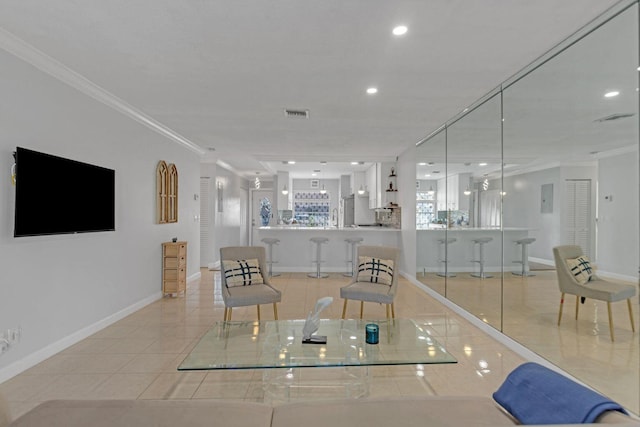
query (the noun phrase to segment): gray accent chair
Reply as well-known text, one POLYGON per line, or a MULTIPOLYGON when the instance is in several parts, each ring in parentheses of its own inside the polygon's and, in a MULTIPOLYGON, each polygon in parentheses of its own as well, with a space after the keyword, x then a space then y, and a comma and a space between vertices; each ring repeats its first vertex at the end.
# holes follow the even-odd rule
MULTIPOLYGON (((379 284, 367 282, 357 282, 357 272, 358 268, 355 269, 356 273, 350 284, 345 286, 340 289, 340 295, 344 300, 342 315, 343 320, 346 314, 348 300, 356 300, 360 301, 360 318, 363 319, 363 312, 364 302, 374 302, 386 305, 386 314, 387 318, 395 318, 394 300, 397 290, 399 271, 398 269, 399 249, 394 247, 374 246, 360 245, 357 249, 357 256, 368 256, 383 259, 390 259, 394 261, 394 268, 391 286, 383 284, 379 284), (388 314, 391 308, 391 316, 388 314)), ((356 265, 358 264, 358 257, 355 261, 356 265)))
POLYGON ((266 267, 266 257, 265 248, 261 246, 241 246, 237 247, 225 247, 220 249, 222 293, 225 306, 224 315, 224 321, 230 321, 232 314, 232 308, 237 307, 256 305, 258 321, 260 321, 260 304, 273 304, 274 316, 275 320, 278 320, 277 309, 277 303, 281 301, 281 292, 273 287, 269 281, 268 271, 266 267), (227 287, 223 262, 225 260, 240 260, 243 259, 258 259, 262 277, 263 276, 264 284, 257 284, 246 286, 227 287))
POLYGON ((566 262, 567 259, 573 259, 584 255, 580 246, 570 245, 566 245, 553 248, 556 269, 559 287, 561 292, 560 306, 558 318, 558 327, 561 321, 565 294, 569 294, 576 295, 575 318, 578 319, 579 306, 581 297, 604 301, 607 303, 610 334, 611 340, 614 341, 614 331, 611 307, 611 302, 621 301, 626 299, 627 302, 632 331, 635 332, 635 325, 633 315, 631 299, 636 295, 636 286, 606 281, 594 274, 586 284, 580 284, 573 276, 566 262))

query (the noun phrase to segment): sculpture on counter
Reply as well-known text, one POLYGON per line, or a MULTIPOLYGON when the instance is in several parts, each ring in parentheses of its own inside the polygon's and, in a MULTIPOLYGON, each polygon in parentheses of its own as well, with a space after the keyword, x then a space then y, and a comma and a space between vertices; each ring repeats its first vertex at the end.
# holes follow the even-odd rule
POLYGON ((310 312, 303 327, 303 343, 322 344, 326 344, 326 336, 322 336, 312 335, 319 329, 320 320, 319 313, 331 304, 334 298, 330 297, 323 297, 317 301, 313 312, 310 312))

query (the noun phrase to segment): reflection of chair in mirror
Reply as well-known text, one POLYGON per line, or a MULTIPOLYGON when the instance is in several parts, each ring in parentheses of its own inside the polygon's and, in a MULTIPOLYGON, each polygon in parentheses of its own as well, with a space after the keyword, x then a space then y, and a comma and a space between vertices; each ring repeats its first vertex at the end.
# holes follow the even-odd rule
POLYGON ((522 277, 529 276, 535 276, 535 274, 531 273, 529 268, 528 257, 528 245, 529 245, 537 240, 534 238, 524 238, 514 241, 515 244, 522 245, 522 253, 520 261, 513 261, 516 263, 521 263, 522 267, 520 272, 512 272, 513 275, 524 276, 522 277))
POLYGON ((266 273, 265 248, 261 246, 241 246, 220 248, 222 292, 223 300, 225 305, 224 316, 225 321, 231 321, 232 308, 245 306, 256 305, 258 320, 260 320, 260 304, 273 304, 274 318, 278 319, 276 304, 281 301, 281 292, 271 286, 268 275, 266 273))
MULTIPOLYGON (((566 245, 553 248, 556 269, 557 273, 558 283, 561 293, 560 306, 558 318, 558 327, 561 321, 565 294, 569 294, 576 295, 575 317, 577 321, 578 316, 580 299, 581 297, 599 300, 607 302, 609 325, 611 340, 614 341, 614 332, 611 308, 611 302, 621 301, 626 299, 628 307, 632 331, 635 332, 635 326, 633 316, 631 300, 636 294, 636 290, 635 286, 606 281, 591 273, 590 276, 584 284, 580 283, 576 277, 585 277, 578 269, 574 275, 566 260, 575 260, 584 256, 580 247, 573 245, 566 245)), ((588 264, 588 260, 582 262, 588 268, 580 271, 591 271, 588 264)))
POLYGON ((473 260, 471 261, 479 264, 479 273, 472 273, 471 276, 483 279, 487 278, 491 278, 494 276, 486 274, 484 270, 485 266, 484 249, 484 245, 492 241, 494 239, 490 237, 481 237, 472 240, 474 247, 474 253, 475 251, 475 245, 479 245, 479 256, 477 260, 473 260))
POLYGON ((398 267, 399 249, 394 247, 374 246, 364 246, 358 246, 358 267, 357 274, 349 285, 340 288, 340 295, 344 300, 342 318, 345 318, 348 300, 360 300, 360 318, 363 319, 363 312, 364 302, 374 302, 386 305, 386 318, 395 318, 394 299, 397 289, 398 275, 395 271, 398 267), (391 315, 388 313, 391 308, 391 315))
POLYGON ((438 238, 439 246, 439 265, 442 265, 442 270, 437 273, 438 276, 445 277, 455 277, 456 275, 448 270, 448 265, 449 261, 447 258, 447 249, 449 245, 457 241, 457 238, 438 238))

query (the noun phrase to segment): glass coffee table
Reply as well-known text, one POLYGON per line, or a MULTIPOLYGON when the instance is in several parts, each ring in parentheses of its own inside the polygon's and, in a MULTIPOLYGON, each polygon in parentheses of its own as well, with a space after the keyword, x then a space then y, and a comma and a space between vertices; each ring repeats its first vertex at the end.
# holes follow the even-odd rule
POLYGON ((265 401, 288 400, 299 397, 335 397, 337 391, 342 397, 360 397, 368 395, 371 376, 370 367, 378 365, 400 365, 457 363, 456 359, 428 333, 427 323, 408 319, 382 320, 377 321, 348 319, 344 320, 328 320, 322 319, 316 335, 327 336, 326 344, 310 344, 302 343, 304 320, 293 320, 237 322, 217 322, 202 338, 178 368, 178 371, 238 369, 262 369, 265 401), (377 344, 367 344, 365 338, 365 324, 376 323, 379 328, 379 340, 377 344), (299 369, 323 367, 335 369, 299 369))

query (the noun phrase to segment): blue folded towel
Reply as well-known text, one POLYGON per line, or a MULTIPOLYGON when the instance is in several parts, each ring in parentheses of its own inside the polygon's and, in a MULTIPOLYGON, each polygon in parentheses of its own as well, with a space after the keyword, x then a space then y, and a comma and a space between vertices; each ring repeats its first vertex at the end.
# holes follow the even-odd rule
POLYGON ((620 405, 564 376, 536 363, 530 362, 521 365, 509 374, 505 381, 493 395, 495 400, 522 424, 569 424, 592 423, 605 411, 615 410, 623 413, 628 414, 620 405))

